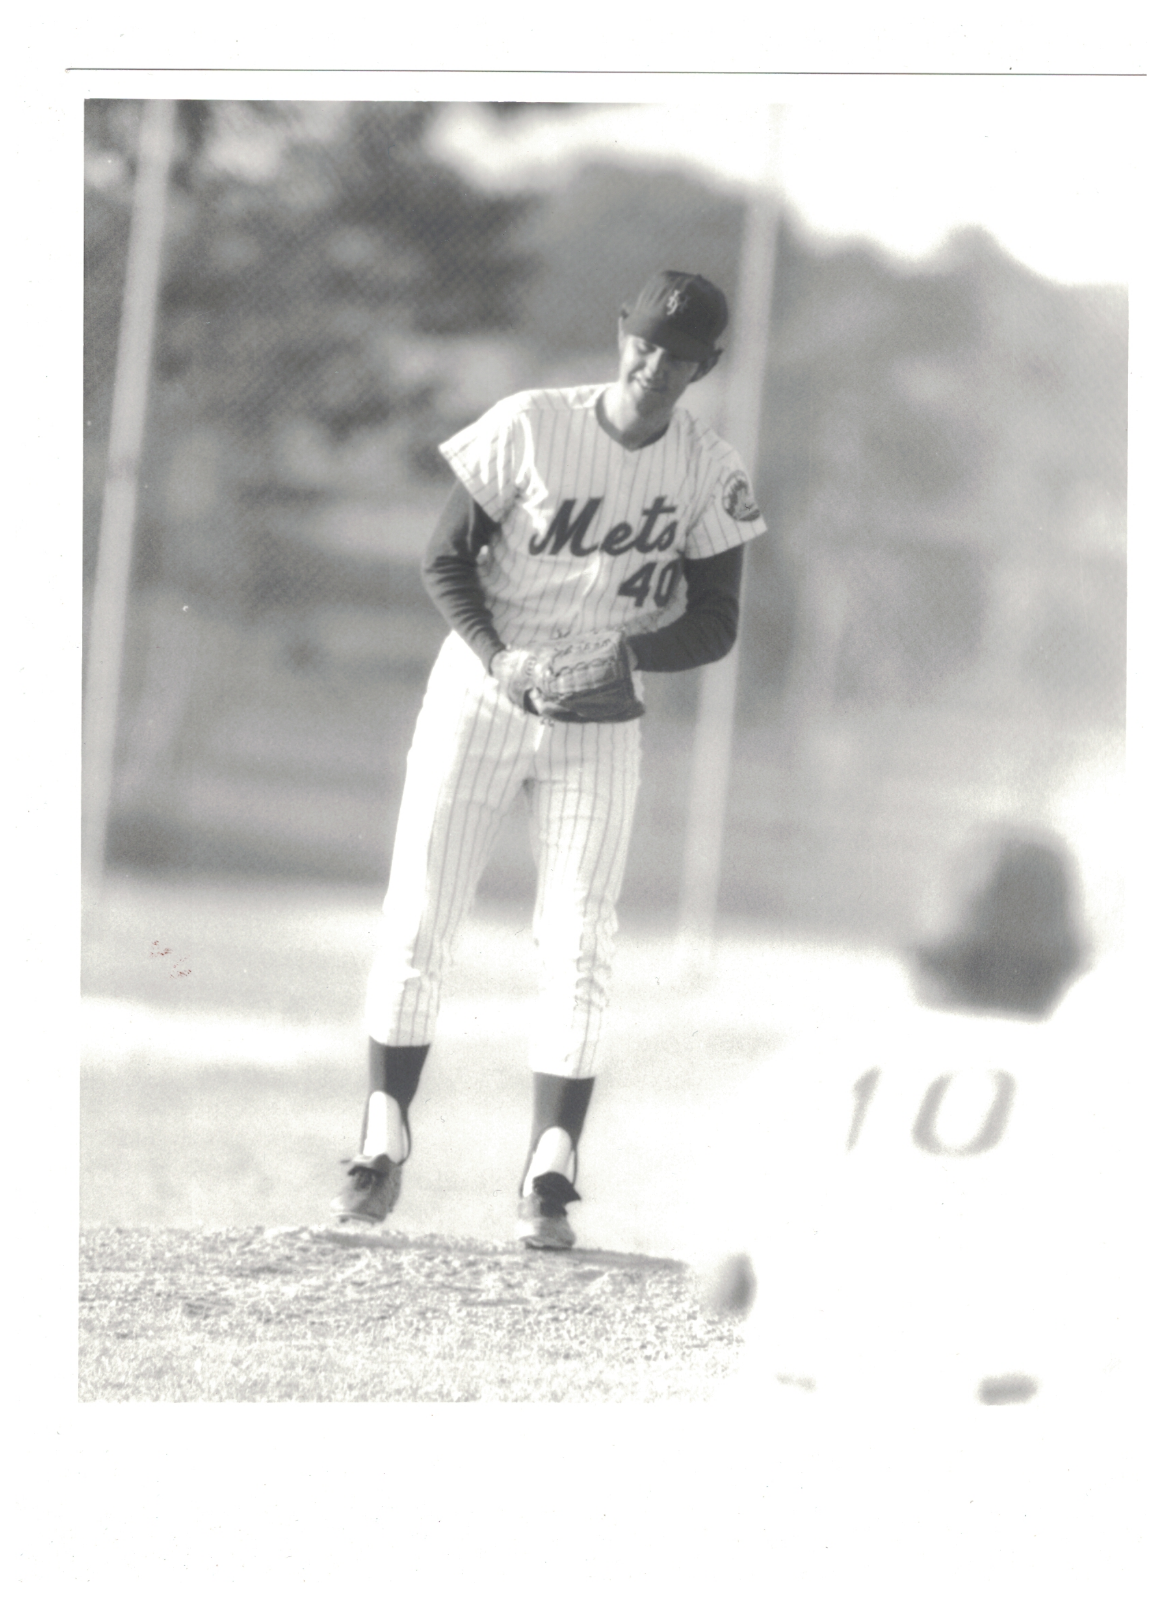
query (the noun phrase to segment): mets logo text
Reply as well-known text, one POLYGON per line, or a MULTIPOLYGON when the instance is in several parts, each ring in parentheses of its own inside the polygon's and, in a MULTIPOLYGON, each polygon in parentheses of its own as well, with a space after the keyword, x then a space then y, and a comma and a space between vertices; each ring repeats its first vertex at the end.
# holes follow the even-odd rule
POLYGON ((610 555, 620 555, 632 550, 644 553, 664 551, 674 544, 678 531, 677 506, 668 504, 664 496, 657 496, 649 506, 644 506, 637 525, 629 522, 616 523, 603 533, 590 532, 604 497, 591 497, 575 515, 576 501, 572 498, 561 502, 545 529, 529 538, 528 549, 530 554, 555 556, 566 550, 573 556, 585 557, 600 551, 610 555))

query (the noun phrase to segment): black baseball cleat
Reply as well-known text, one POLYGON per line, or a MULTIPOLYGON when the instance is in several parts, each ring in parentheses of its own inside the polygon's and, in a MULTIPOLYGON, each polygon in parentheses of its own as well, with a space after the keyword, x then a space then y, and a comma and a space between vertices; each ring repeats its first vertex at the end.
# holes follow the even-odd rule
POLYGON ((402 1179, 402 1164, 392 1161, 385 1153, 374 1157, 358 1156, 345 1159, 347 1174, 342 1190, 331 1203, 331 1212, 338 1220, 382 1223, 393 1209, 399 1197, 402 1179))
POLYGON ((516 1236, 527 1248, 551 1250, 568 1250, 576 1243, 576 1236, 569 1223, 565 1209, 566 1204, 582 1199, 570 1180, 561 1173, 552 1171, 537 1175, 532 1181, 533 1194, 520 1197, 516 1236))

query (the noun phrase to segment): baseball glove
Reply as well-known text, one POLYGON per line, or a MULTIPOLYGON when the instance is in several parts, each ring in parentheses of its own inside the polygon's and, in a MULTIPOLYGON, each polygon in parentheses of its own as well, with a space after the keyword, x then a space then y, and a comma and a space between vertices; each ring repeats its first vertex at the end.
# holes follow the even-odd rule
POLYGON ((641 717, 646 709, 637 696, 632 676, 632 657, 621 630, 609 629, 578 635, 537 652, 536 680, 527 693, 529 701, 540 715, 567 722, 621 722, 641 717))

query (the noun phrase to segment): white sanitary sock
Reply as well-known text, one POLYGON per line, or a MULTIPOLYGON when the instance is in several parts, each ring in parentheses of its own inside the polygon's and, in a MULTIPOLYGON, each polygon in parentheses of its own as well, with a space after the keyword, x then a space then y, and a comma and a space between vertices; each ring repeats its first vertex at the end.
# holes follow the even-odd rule
POLYGON ((536 1176, 551 1171, 556 1171, 569 1176, 574 1166, 572 1141, 565 1130, 556 1127, 548 1129, 542 1134, 534 1151, 523 1187, 523 1194, 528 1195, 533 1192, 532 1181, 536 1176))
POLYGON ((394 1162, 402 1162, 409 1152, 409 1141, 400 1106, 394 1098, 381 1091, 373 1091, 369 1097, 367 1112, 367 1129, 364 1140, 362 1154, 369 1157, 386 1153, 394 1162))

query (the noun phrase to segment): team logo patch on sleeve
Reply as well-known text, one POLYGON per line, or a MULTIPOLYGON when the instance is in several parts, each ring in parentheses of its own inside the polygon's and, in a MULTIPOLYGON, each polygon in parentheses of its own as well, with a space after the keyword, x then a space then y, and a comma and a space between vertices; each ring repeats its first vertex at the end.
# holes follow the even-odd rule
POLYGON ((723 505, 726 512, 734 521, 746 522, 756 520, 760 515, 760 509, 755 500, 746 474, 742 471, 736 471, 727 479, 723 492, 723 505))

